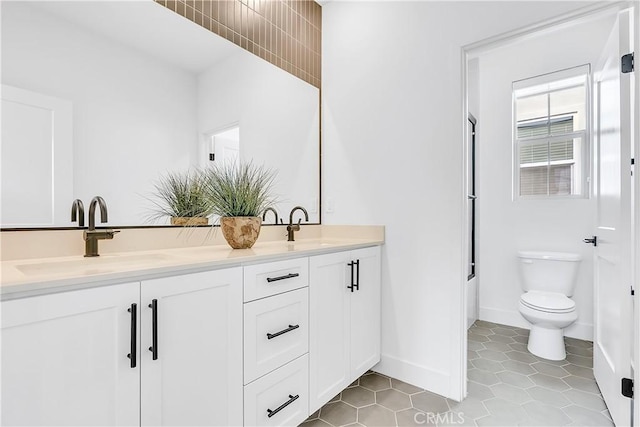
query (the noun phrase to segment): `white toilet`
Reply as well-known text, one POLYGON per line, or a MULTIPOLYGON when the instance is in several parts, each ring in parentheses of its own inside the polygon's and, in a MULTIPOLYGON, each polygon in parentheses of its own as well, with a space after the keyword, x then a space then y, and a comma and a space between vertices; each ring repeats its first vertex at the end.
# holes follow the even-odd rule
POLYGON ((549 360, 563 360, 566 356, 563 335, 563 329, 571 325, 577 320, 578 316, 574 301, 570 298, 573 294, 575 287, 578 268, 581 259, 580 255, 571 253, 549 252, 519 251, 518 256, 522 287, 525 292, 520 298, 519 309, 524 318, 532 324, 528 344, 528 350, 533 354, 549 360))

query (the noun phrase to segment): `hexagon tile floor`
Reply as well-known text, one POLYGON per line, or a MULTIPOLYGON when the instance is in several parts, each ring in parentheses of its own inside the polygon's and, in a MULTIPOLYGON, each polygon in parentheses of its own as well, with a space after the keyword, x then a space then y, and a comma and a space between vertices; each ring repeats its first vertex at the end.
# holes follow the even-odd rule
POLYGON ((566 338, 567 359, 560 361, 550 361, 536 357, 527 351, 528 330, 478 320, 468 331, 468 397, 460 403, 442 397, 414 386, 374 372, 368 372, 343 391, 303 423, 302 427, 353 426, 417 426, 421 425, 504 426, 614 426, 592 373, 592 342, 566 338))

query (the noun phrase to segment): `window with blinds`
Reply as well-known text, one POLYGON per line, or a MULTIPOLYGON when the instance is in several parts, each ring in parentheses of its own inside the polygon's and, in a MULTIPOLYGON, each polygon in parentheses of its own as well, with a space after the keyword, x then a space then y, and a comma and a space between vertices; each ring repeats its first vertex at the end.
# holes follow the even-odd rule
POLYGON ((586 145, 588 109, 587 96, 588 66, 547 75, 521 81, 514 83, 514 107, 515 183, 515 194, 520 197, 583 196, 586 185, 586 162, 587 154, 586 145))

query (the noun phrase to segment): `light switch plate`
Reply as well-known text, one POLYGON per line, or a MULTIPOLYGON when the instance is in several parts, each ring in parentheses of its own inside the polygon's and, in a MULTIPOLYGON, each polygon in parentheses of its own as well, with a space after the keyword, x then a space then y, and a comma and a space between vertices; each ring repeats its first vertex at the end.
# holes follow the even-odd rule
POLYGON ((328 213, 334 213, 334 206, 335 204, 333 199, 332 198, 328 198, 326 204, 326 208, 325 212, 328 213))

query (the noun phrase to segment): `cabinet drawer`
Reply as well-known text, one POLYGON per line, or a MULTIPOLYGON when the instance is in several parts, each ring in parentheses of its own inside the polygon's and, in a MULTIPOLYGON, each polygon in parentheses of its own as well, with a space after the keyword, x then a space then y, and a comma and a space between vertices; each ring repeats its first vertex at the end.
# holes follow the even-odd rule
POLYGON ((244 383, 246 384, 300 356, 308 352, 308 287, 272 297, 244 304, 244 383))
POLYGON ((257 380, 245 386, 244 391, 244 425, 249 426, 296 426, 303 422, 308 416, 308 354, 301 357, 257 380))
POLYGON ((294 259, 269 263, 253 265, 244 267, 244 302, 251 301, 273 295, 308 286, 308 258, 298 258, 294 259))

